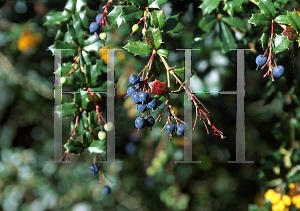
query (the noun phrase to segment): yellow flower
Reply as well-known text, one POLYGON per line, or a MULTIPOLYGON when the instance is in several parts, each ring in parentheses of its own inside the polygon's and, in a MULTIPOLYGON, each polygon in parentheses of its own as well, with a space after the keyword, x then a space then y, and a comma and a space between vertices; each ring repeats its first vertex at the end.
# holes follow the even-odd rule
POLYGON ((36 33, 36 34, 29 32, 24 32, 20 34, 18 41, 18 48, 19 50, 25 52, 23 51, 28 51, 30 48, 37 47, 40 43, 42 39, 41 35, 36 33))
POLYGON ((272 204, 276 204, 279 203, 279 202, 281 198, 281 194, 277 193, 275 193, 271 198, 270 200, 272 204))
POLYGON ((285 195, 282 197, 282 201, 283 201, 285 205, 290 206, 291 204, 291 197, 287 195, 285 195))
POLYGON ((100 50, 103 49, 113 49, 117 46, 113 45, 109 45, 111 46, 105 46, 98 50, 99 56, 100 54, 100 59, 103 59, 105 64, 107 64, 107 51, 105 50, 100 50))
POLYGON ((290 183, 289 185, 289 189, 294 189, 295 188, 295 184, 294 183, 290 183))
POLYGON ((278 210, 283 211, 284 211, 285 207, 285 205, 283 201, 282 200, 280 201, 279 202, 277 205, 278 210))
POLYGON ((292 199, 292 203, 295 205, 300 204, 300 195, 295 195, 297 196, 293 196, 292 199))
POLYGON ((264 196, 266 198, 264 199, 269 199, 269 200, 274 196, 275 192, 273 189, 268 189, 264 196))

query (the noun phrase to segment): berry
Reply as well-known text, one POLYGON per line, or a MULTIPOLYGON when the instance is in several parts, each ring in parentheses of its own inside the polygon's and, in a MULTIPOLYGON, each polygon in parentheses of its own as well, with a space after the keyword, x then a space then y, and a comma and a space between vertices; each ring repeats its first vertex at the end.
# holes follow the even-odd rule
POLYGON ((131 154, 130 155, 134 153, 136 149, 136 147, 134 143, 128 143, 126 146, 125 151, 126 149, 127 154, 131 154))
POLYGON ((128 84, 133 84, 134 85, 138 83, 139 83, 140 79, 139 76, 135 75, 137 74, 133 74, 129 77, 129 81, 130 83, 128 84))
POLYGON ((108 122, 104 125, 104 129, 107 131, 111 131, 113 128, 113 123, 112 122, 108 122))
POLYGON ((89 168, 89 172, 93 174, 97 174, 99 171, 100 165, 97 163, 93 163, 91 164, 90 164, 89 168))
POLYGON ((139 104, 139 94, 140 93, 136 92, 131 95, 131 99, 135 106, 138 102, 139 104))
POLYGON ((125 97, 129 96, 130 97, 131 97, 133 93, 137 93, 137 89, 136 91, 134 87, 129 87, 127 90, 127 95, 125 97))
POLYGON ((145 80, 141 78, 140 77, 140 82, 136 84, 135 83, 135 88, 138 88, 142 82, 143 81, 145 80))
POLYGON ((256 60, 257 68, 256 68, 257 70, 260 66, 264 65, 267 60, 267 57, 264 57, 262 54, 257 56, 255 62, 256 60))
POLYGON ((144 103, 148 103, 148 102, 150 98, 147 92, 140 92, 139 95, 139 100, 142 104, 143 106, 144 103))
POLYGON ((138 24, 134 24, 132 27, 132 31, 136 32, 139 28, 138 24))
POLYGON ((174 123, 168 123, 170 124, 166 124, 165 129, 166 132, 171 134, 175 132, 175 127, 174 123))
POLYGON ((98 134, 99 141, 100 140, 102 141, 106 139, 106 132, 102 131, 101 130, 98 134))
POLYGON ((135 121, 135 127, 138 128, 138 132, 139 130, 140 129, 145 127, 145 122, 144 118, 140 117, 137 117, 135 121))
POLYGON ((105 195, 107 195, 111 192, 111 188, 108 186, 104 186, 102 189, 102 193, 105 195))
POLYGON ((142 34, 145 35, 146 29, 144 27, 142 30, 142 34))
POLYGON ((99 29, 99 25, 95 22, 92 22, 89 27, 90 31, 91 32, 95 32, 99 29))
POLYGON ((67 77, 61 77, 60 80, 61 84, 65 83, 67 79, 65 78, 67 77))
POLYGON ((153 99, 150 99, 150 101, 147 105, 147 108, 152 109, 152 113, 153 111, 153 110, 157 108, 157 101, 154 97, 153 99))
POLYGON ((101 13, 97 15, 96 17, 96 21, 99 25, 100 24, 103 18, 103 15, 101 13), (99 19, 100 19, 100 20, 99 21, 99 19))
POLYGON ((142 113, 146 111, 147 110, 147 106, 145 105, 138 104, 137 106, 138 114, 141 112, 142 113))
POLYGON ((184 133, 184 124, 181 124, 177 126, 177 135, 183 135, 184 133))
POLYGON ((101 38, 99 39, 105 40, 107 38, 107 34, 104 32, 102 33, 101 33, 99 37, 101 38))
POLYGON ((155 121, 153 117, 152 116, 148 116, 145 120, 146 124, 147 127, 151 127, 152 129, 153 124, 154 126, 155 121))
POLYGON ((283 66, 276 66, 278 67, 274 67, 273 70, 273 75, 276 77, 282 77, 283 76, 285 71, 283 66))

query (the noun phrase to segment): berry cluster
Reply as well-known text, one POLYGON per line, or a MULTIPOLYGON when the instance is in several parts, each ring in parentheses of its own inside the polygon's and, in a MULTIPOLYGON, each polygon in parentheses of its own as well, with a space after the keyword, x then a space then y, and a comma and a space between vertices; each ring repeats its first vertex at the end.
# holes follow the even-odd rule
MULTIPOLYGON (((273 75, 274 76, 278 78, 283 76, 285 72, 285 70, 283 66, 278 66, 274 67, 272 71, 273 75)), ((257 70, 260 66, 264 66, 265 65, 267 61, 267 57, 263 57, 265 56, 261 54, 260 56, 259 54, 256 58, 257 70)))
MULTIPOLYGON (((100 168, 100 167, 99 163, 93 163, 91 164, 90 164, 89 168, 89 172, 93 174, 94 175, 95 175, 99 172, 100 168)), ((111 191, 111 188, 109 186, 105 185, 104 187, 103 185, 102 192, 104 195, 108 195, 111 191)))

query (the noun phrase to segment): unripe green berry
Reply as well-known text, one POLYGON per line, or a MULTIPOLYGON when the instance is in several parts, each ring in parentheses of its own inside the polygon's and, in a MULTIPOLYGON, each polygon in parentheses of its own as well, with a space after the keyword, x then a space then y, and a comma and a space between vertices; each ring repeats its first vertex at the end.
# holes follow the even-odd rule
POLYGON ((142 34, 145 35, 146 29, 144 27, 142 30, 142 34))
POLYGON ((111 131, 113 128, 113 124, 110 122, 109 122, 104 125, 104 129, 107 131, 111 131))
POLYGON ((100 34, 100 39, 105 40, 107 38, 107 34, 104 32, 100 34))
POLYGON ((65 83, 66 81, 66 77, 61 77, 60 80, 61 84, 65 83))
POLYGON ((136 32, 139 28, 138 24, 134 24, 132 27, 132 31, 136 32))
POLYGON ((98 134, 99 141, 100 140, 102 141, 106 139, 106 132, 102 131, 101 130, 98 134))

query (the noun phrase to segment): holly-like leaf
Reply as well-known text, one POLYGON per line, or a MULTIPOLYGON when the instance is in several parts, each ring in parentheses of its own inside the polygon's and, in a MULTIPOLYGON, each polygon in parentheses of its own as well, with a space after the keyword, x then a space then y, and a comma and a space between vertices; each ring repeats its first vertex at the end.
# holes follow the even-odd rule
POLYGON ((60 74, 64 77, 70 72, 73 67, 72 66, 72 62, 68 62, 66 63, 62 63, 61 68, 62 74, 60 74))
POLYGON ((295 11, 291 12, 287 12, 287 17, 291 26, 296 30, 299 35, 300 32, 300 17, 299 17, 297 12, 295 11))
POLYGON ((283 32, 282 34, 287 37, 288 40, 291 40, 296 41, 298 37, 298 35, 296 31, 290 26, 286 26, 286 28, 283 32))
POLYGON ((184 81, 185 80, 184 76, 185 78, 185 68, 184 67, 179 69, 174 69, 175 74, 178 76, 181 81, 184 81))
POLYGON ((82 46, 83 42, 84 34, 84 30, 82 28, 81 21, 77 20, 79 21, 74 22, 73 26, 76 33, 77 39, 79 43, 80 46, 82 46))
POLYGON ((202 17, 198 24, 198 27, 195 32, 194 39, 201 40, 202 40, 209 35, 212 31, 212 30, 215 26, 218 20, 217 19, 214 15, 210 15, 202 17))
POLYGON ((230 29, 225 23, 221 22, 220 23, 222 32, 221 33, 221 37, 223 45, 223 49, 226 53, 229 49, 233 49, 237 47, 236 41, 230 29))
POLYGON ((82 109, 86 109, 87 107, 87 105, 89 102, 87 91, 81 91, 81 107, 82 109))
POLYGON ((123 48, 136 55, 143 55, 148 54, 152 52, 152 50, 149 45, 140 41, 128 41, 130 42, 123 47, 123 48))
POLYGON ((238 29, 242 31, 245 31, 246 29, 246 23, 248 23, 244 20, 238 17, 229 18, 227 17, 222 17, 222 19, 221 20, 229 25, 238 29))
POLYGON ((64 57, 74 56, 78 51, 78 49, 75 45, 71 43, 67 43, 62 41, 55 41, 54 44, 54 48, 57 49, 65 49, 61 51, 61 56, 64 57))
POLYGON ((89 145, 93 142, 91 132, 86 132, 81 135, 82 139, 82 143, 84 147, 86 147, 91 146, 89 145))
POLYGON ((78 38, 75 31, 73 24, 69 23, 71 24, 67 24, 68 32, 72 39, 74 43, 78 46, 80 45, 78 39, 78 38))
POLYGON ((274 47, 273 51, 276 53, 282 52, 283 51, 287 49, 288 49, 290 42, 290 40, 286 39, 288 38, 283 35, 276 35, 275 39, 274 40, 274 47))
POLYGON ((269 42, 270 38, 266 33, 263 33, 261 39, 261 43, 264 50, 267 46, 269 42))
POLYGON ((123 19, 124 23, 132 22, 133 21, 137 19, 140 19, 143 15, 143 11, 138 9, 137 7, 133 6, 124 6, 126 7, 122 7, 122 12, 120 16, 123 19))
POLYGON ((88 148, 88 151, 91 153, 104 153, 106 150, 106 143, 105 141, 95 140, 93 141, 92 142, 88 148))
POLYGON ((90 25, 89 20, 87 13, 87 10, 83 10, 85 11, 81 11, 78 13, 81 20, 81 22, 84 28, 88 29, 89 27, 89 23, 90 25))
POLYGON ((87 52, 92 52, 97 51, 101 48, 104 47, 104 42, 100 42, 95 35, 94 35, 89 38, 89 39, 84 41, 83 44, 84 45, 83 50, 87 52))
POLYGON ((161 105, 165 100, 166 99, 165 95, 161 96, 154 96, 154 97, 157 101, 157 107, 161 105))
POLYGON ((273 18, 276 14, 276 10, 274 6, 274 3, 270 0, 259 0, 258 7, 261 9, 262 13, 271 18, 273 18))
POLYGON ((158 57, 160 56, 155 56, 153 60, 152 66, 149 77, 151 78, 153 76, 160 76, 161 70, 163 70, 164 66, 160 58, 158 57))
POLYGON ((198 7, 202 9, 204 15, 207 14, 209 14, 218 7, 221 1, 222 0, 204 0, 202 4, 198 7))
POLYGON ((74 102, 76 105, 76 107, 80 108, 81 106, 81 98, 80 94, 76 93, 74 93, 74 102))
POLYGON ((151 18, 151 22, 153 25, 153 27, 162 29, 164 27, 165 21, 165 14, 163 10, 154 10, 153 12, 149 13, 151 18))
POLYGON ((59 24, 59 25, 64 23, 65 22, 69 21, 69 20, 71 17, 71 13, 65 10, 64 11, 60 11, 53 14, 48 15, 46 16, 46 20, 44 24, 45 25, 54 25, 59 24))
POLYGON ((148 5, 148 1, 146 0, 124 0, 129 3, 130 3, 139 7, 146 7, 148 5))
POLYGON ((264 27, 269 26, 271 22, 270 23, 270 19, 267 15, 260 13, 254 13, 250 19, 250 20, 248 21, 256 26, 260 27, 264 27))
POLYGON ((274 20, 276 22, 280 24, 289 24, 289 19, 288 21, 287 15, 281 15, 277 16, 274 20))
POLYGON ((158 8, 162 5, 168 2, 166 1, 168 0, 148 0, 148 6, 149 4, 148 8, 158 8))
POLYGON ((67 142, 64 146, 68 151, 69 153, 73 153, 78 154, 80 153, 85 149, 83 145, 80 141, 75 140, 71 140, 67 142))
POLYGON ((76 85, 76 86, 80 86, 81 87, 86 86, 85 74, 83 73, 82 72, 80 69, 74 70, 72 79, 73 81, 76 85))
POLYGON ((232 17, 234 13, 234 9, 237 8, 241 8, 241 6, 244 2, 244 0, 234 0, 230 1, 225 1, 225 4, 223 10, 227 11, 228 14, 232 17))
POLYGON ((78 110, 78 107, 77 109, 76 104, 70 103, 65 103, 61 105, 62 111, 62 117, 65 117, 70 115, 74 115, 78 110))
POLYGON ((76 12, 75 11, 76 5, 76 1, 72 0, 68 0, 64 8, 72 13, 76 12))
POLYGON ((167 50, 165 49, 160 49, 157 51, 157 55, 158 54, 162 56, 167 57, 169 54, 167 50))
POLYGON ((158 49, 160 46, 162 42, 162 38, 161 34, 160 29, 148 28, 150 29, 146 30, 145 35, 147 44, 152 48, 150 49, 158 49))
POLYGON ((122 13, 122 7, 125 7, 123 6, 119 6, 121 5, 115 6, 114 4, 114 8, 108 15, 109 18, 110 16, 111 20, 111 24, 114 25, 118 25, 119 28, 124 22, 124 20, 120 17, 122 13))
POLYGON ((97 113, 96 111, 92 111, 90 112, 89 113, 88 119, 89 121, 89 125, 91 129, 99 130, 100 129, 100 125, 98 123, 98 118, 97 113))
POLYGON ((172 16, 166 21, 166 22, 163 29, 163 32, 168 33, 177 33, 184 29, 184 27, 180 21, 179 20, 179 14, 172 16))

